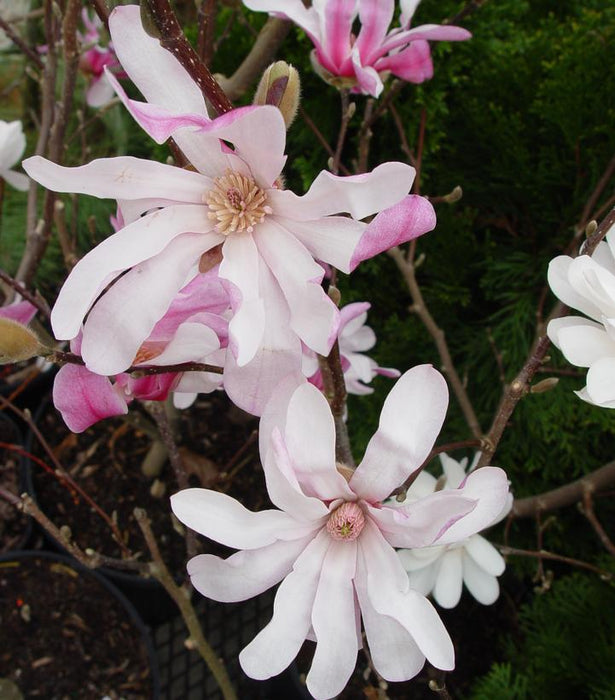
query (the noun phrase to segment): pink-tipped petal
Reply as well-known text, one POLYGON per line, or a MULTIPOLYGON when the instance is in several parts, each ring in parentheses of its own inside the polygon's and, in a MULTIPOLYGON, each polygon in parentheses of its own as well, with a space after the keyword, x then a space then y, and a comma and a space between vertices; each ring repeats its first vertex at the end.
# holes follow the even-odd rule
POLYGON ((361 24, 361 29, 354 45, 360 53, 363 63, 367 65, 371 63, 372 54, 380 47, 387 33, 388 28, 392 20, 395 7, 395 0, 361 0, 359 7, 359 17, 361 24))
POLYGON ((400 52, 381 58, 377 64, 379 70, 387 70, 393 73, 397 77, 412 83, 419 84, 433 77, 434 71, 430 47, 428 42, 423 40, 414 41, 406 48, 400 52))
POLYGON ((442 426, 448 403, 448 391, 444 377, 430 365, 420 365, 408 371, 398 380, 386 399, 381 414, 378 430, 370 440, 363 459, 350 481, 351 487, 358 495, 371 501, 382 501, 414 471, 421 465, 429 453, 442 426))
POLYGON ((361 261, 371 258, 379 253, 418 237, 435 228, 436 222, 436 216, 432 205, 426 198, 415 195, 409 195, 393 206, 382 211, 370 222, 353 255, 350 265, 352 271, 361 261))
POLYGON ((108 377, 93 374, 83 366, 69 364, 61 367, 55 378, 53 390, 53 402, 55 407, 59 411, 70 430, 76 433, 82 432, 101 419, 113 416, 126 414, 128 410, 126 402, 113 387, 108 377))

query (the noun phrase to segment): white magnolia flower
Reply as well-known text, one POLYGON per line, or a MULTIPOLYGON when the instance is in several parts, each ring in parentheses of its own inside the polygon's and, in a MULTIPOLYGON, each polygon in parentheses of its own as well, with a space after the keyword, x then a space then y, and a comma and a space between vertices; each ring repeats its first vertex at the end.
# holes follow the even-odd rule
POLYGON ((588 368, 585 387, 575 393, 583 400, 601 407, 615 408, 615 233, 612 228, 606 240, 599 244, 591 257, 587 255, 581 255, 574 259, 568 256, 559 256, 550 262, 548 273, 548 282, 554 294, 565 304, 589 317, 571 316, 554 319, 549 323, 547 331, 549 338, 571 364, 588 368))
POLYGON ((0 120, 0 178, 2 178, 16 189, 22 191, 27 190, 29 185, 29 178, 22 173, 16 172, 11 168, 20 160, 26 146, 26 142, 21 121, 17 121, 7 122, 0 120))
MULTIPOLYGON (((464 584, 473 597, 482 605, 491 605, 499 597, 499 584, 497 579, 505 570, 505 561, 495 547, 480 535, 474 534, 451 544, 420 548, 398 550, 398 555, 408 574, 411 588, 425 595, 432 594, 436 602, 443 608, 453 608, 458 604, 464 584)), ((400 505, 406 505, 426 497, 436 491, 461 488, 466 479, 467 457, 458 462, 443 452, 440 456, 444 474, 439 480, 425 471, 421 472, 408 490, 406 500, 400 505)), ((507 515, 513 505, 510 493, 506 504, 499 515, 488 526, 497 523, 507 515)), ((477 454, 467 473, 471 473, 481 453, 477 454)))

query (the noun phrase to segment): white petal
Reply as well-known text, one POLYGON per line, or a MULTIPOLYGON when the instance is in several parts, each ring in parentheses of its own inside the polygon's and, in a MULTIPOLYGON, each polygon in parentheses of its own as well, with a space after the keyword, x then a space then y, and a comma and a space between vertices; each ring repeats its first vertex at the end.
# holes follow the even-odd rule
POLYGON ((439 605, 444 608, 452 608, 456 606, 460 600, 462 589, 462 549, 457 548, 448 551, 441 557, 433 593, 434 598, 439 605))
POLYGON ((504 572, 506 564, 504 559, 498 551, 490 542, 480 535, 474 535, 463 542, 463 547, 467 553, 481 569, 493 576, 499 576, 504 572))
POLYGON ((610 338, 602 325, 581 317, 565 317, 552 320, 548 325, 548 336, 560 350, 571 364, 582 367, 589 367, 596 361, 604 357, 615 357, 615 342, 610 338))
POLYGON ((19 191, 24 191, 28 190, 30 183, 30 179, 22 173, 11 170, 0 170, 0 178, 4 178, 6 182, 19 191))
POLYGON ((499 595, 499 584, 497 578, 489 574, 479 567, 470 556, 463 557, 463 573, 464 583, 473 597, 480 603, 484 605, 490 605, 496 601, 499 595))
POLYGON ((406 372, 396 383, 384 403, 377 432, 370 440, 363 459, 350 481, 350 486, 358 495, 371 501, 380 501, 384 499, 423 463, 429 453, 442 426, 448 403, 448 390, 443 376, 430 365, 420 365, 406 372))
POLYGON ((587 375, 587 384, 586 388, 591 401, 599 405, 615 400, 615 357, 605 357, 593 363, 589 369, 587 375))
POLYGON ((567 305, 584 313, 594 319, 600 320, 601 312, 594 302, 590 300, 584 292, 579 291, 576 287, 572 285, 569 277, 570 271, 573 261, 569 256, 558 256, 549 263, 548 270, 548 282, 551 289, 556 296, 567 305))
POLYGON ((465 478, 466 474, 464 469, 458 461, 450 457, 445 453, 441 453, 439 456, 446 479, 445 488, 450 488, 454 489, 458 488, 465 478))

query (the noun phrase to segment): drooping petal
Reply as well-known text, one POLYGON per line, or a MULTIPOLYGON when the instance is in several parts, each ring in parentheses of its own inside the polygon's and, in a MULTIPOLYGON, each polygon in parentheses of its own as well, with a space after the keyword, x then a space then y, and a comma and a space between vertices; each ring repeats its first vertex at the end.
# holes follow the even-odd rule
POLYGON ((30 177, 49 189, 58 192, 67 192, 91 195, 97 197, 123 200, 154 199, 172 200, 178 203, 199 204, 203 219, 207 220, 207 209, 203 204, 203 195, 211 186, 211 180, 204 175, 165 164, 127 156, 97 159, 85 165, 76 167, 64 167, 38 156, 33 156, 23 161, 24 168, 30 177))
POLYGON ((491 575, 478 566, 472 558, 466 556, 463 560, 463 575, 464 583, 474 598, 480 603, 484 605, 490 605, 494 603, 499 596, 499 583, 496 577, 491 575))
POLYGON ((411 635, 392 617, 377 613, 370 601, 367 591, 367 574, 369 563, 365 561, 362 551, 358 557, 357 572, 355 580, 355 587, 360 607, 371 659, 377 672, 385 679, 392 682, 409 680, 418 674, 424 665, 425 657, 421 652, 411 635))
POLYGON ((372 172, 350 176, 337 176, 327 171, 321 171, 314 181, 306 194, 298 196, 288 190, 267 192, 275 215, 299 221, 309 221, 333 214, 348 213, 355 219, 360 219, 397 204, 409 191, 415 176, 415 170, 411 166, 398 162, 388 162, 377 166, 372 172))
POLYGON ((313 604, 324 559, 330 543, 328 533, 323 529, 304 550, 295 563, 292 571, 282 582, 275 596, 273 618, 269 623, 239 655, 239 660, 242 668, 247 675, 256 679, 266 679, 283 671, 295 657, 309 633, 312 623, 311 616, 313 604))
POLYGON ((378 60, 377 65, 378 69, 391 71, 395 76, 411 83, 419 84, 433 77, 434 71, 430 47, 428 42, 423 40, 414 41, 406 48, 399 52, 384 57, 378 60))
POLYGON ((588 371, 586 379, 586 390, 592 402, 598 405, 604 405, 615 400, 615 357, 605 357, 592 364, 588 371))
POLYGON ((264 464, 266 454, 270 447, 271 436, 274 429, 277 428, 283 436, 285 430, 286 418, 289 401, 296 388, 306 382, 305 376, 300 372, 296 372, 286 376, 279 381, 274 390, 261 417, 259 425, 259 449, 262 463, 264 464))
POLYGON ((72 432, 80 433, 103 418, 125 414, 129 411, 126 402, 113 387, 108 377, 98 375, 91 372, 83 366, 68 364, 60 368, 54 380, 53 395, 53 404, 61 414, 66 424, 72 432))
POLYGON ((408 195, 392 207, 380 212, 367 227, 353 255, 350 265, 351 271, 362 261, 370 258, 379 253, 418 237, 433 229, 436 224, 436 216, 432 205, 426 198, 415 195, 408 195))
POLYGON ((335 457, 335 428, 333 418, 327 401, 321 392, 311 384, 307 383, 296 388, 289 402, 284 436, 286 445, 293 462, 295 474, 306 495, 314 495, 323 500, 333 500, 340 497, 354 500, 354 495, 343 476, 337 471, 335 457))
POLYGON ((398 380, 385 401, 381 414, 379 428, 369 442, 363 459, 350 481, 350 486, 358 495, 371 501, 382 501, 414 471, 421 465, 429 453, 442 426, 448 403, 448 390, 443 376, 430 365, 420 365, 409 370, 398 380))
POLYGON ((427 24, 396 33, 390 33, 388 37, 382 44, 379 50, 373 58, 376 59, 390 53, 392 50, 414 41, 422 40, 435 41, 464 41, 470 39, 473 35, 467 30, 458 26, 448 25, 427 24))
POLYGON ((505 571, 505 561, 499 552, 490 542, 480 535, 474 535, 467 539, 463 544, 465 551, 474 561, 480 568, 493 576, 499 576, 505 571))
POLYGON ((30 179, 22 173, 11 170, 0 170, 0 177, 6 180, 6 182, 19 191, 24 191, 28 190, 30 183, 30 179))
POLYGON ((82 355, 88 368, 101 374, 116 374, 125 370, 131 365, 142 343, 147 339, 158 320, 164 315, 177 292, 185 285, 188 274, 209 242, 210 246, 216 243, 216 234, 205 235, 187 232, 177 237, 159 254, 137 265, 117 280, 92 308, 85 323, 83 332, 82 355))
POLYGON ((500 469, 496 467, 484 467, 470 473, 459 489, 443 491, 444 494, 459 495, 476 500, 476 507, 468 514, 451 525, 437 540, 437 544, 448 544, 460 541, 476 533, 492 524, 499 516, 506 503, 509 489, 506 474, 500 469))
POLYGON ((233 548, 253 550, 270 545, 280 540, 291 540, 302 539, 311 532, 310 528, 300 525, 286 514, 277 510, 267 510, 252 512, 248 510, 236 500, 225 494, 201 488, 189 488, 181 491, 171 496, 171 507, 176 516, 183 524, 210 539, 233 548))
POLYGON ((209 354, 218 349, 220 345, 218 336, 215 331, 202 323, 192 322, 185 322, 180 325, 172 339, 168 343, 162 353, 147 361, 147 365, 172 365, 187 362, 203 362, 209 354))
POLYGON ((311 540, 313 536, 309 535, 303 538, 287 541, 279 541, 258 549, 240 551, 225 559, 209 554, 201 554, 191 559, 187 566, 192 585, 204 596, 220 602, 238 602, 258 595, 279 582, 290 572, 295 561, 311 540))
POLYGON ((320 39, 320 29, 315 12, 310 8, 306 8, 300 0, 244 0, 244 5, 254 11, 258 11, 278 14, 282 15, 300 27, 314 38, 320 39))
POLYGON ((306 686, 314 698, 322 700, 334 697, 343 690, 355 667, 358 650, 357 635, 357 608, 354 595, 353 578, 355 574, 358 547, 356 541, 344 542, 332 540, 324 560, 312 611, 312 624, 317 643, 311 667, 307 675, 306 686))
POLYGON ((113 88, 106 76, 106 72, 101 75, 94 77, 91 81, 86 92, 86 102, 90 107, 97 108, 107 105, 113 98, 115 93, 113 88))
POLYGON ((452 458, 445 453, 441 453, 439 456, 445 478, 445 488, 452 489, 458 489, 466 477, 465 465, 452 458))
POLYGON ((364 94, 368 94, 374 97, 379 97, 383 90, 384 86, 382 79, 376 69, 370 65, 363 65, 362 58, 357 47, 354 45, 351 55, 353 70, 357 81, 357 85, 364 94))
POLYGON ((378 614, 392 616, 413 638, 420 650, 434 667, 450 671, 454 666, 454 649, 448 633, 434 608, 428 600, 410 588, 407 576, 396 554, 372 523, 367 522, 359 540, 363 555, 368 563, 367 570, 367 590, 370 601, 378 614))
POLYGON ((336 337, 339 324, 339 312, 320 284, 324 271, 299 241, 272 220, 264 223, 255 231, 254 238, 259 252, 277 281, 287 301, 290 313, 291 328, 308 347, 325 356, 329 354, 336 337))
POLYGON ((549 285, 554 294, 567 305, 584 313, 595 320, 600 320, 602 313, 596 304, 584 294, 579 292, 572 285, 570 281, 570 273, 573 259, 568 256, 561 255, 555 258, 549 263, 547 276, 549 285))
POLYGON ((433 596, 436 601, 441 607, 449 609, 454 607, 458 604, 461 597, 463 580, 462 575, 462 563, 463 549, 457 548, 444 553, 439 562, 439 566, 436 580, 433 592, 433 596))

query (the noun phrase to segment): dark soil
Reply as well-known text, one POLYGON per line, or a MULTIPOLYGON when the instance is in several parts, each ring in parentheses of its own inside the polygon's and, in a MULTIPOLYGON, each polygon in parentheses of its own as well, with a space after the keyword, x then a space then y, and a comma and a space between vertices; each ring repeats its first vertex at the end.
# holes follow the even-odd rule
POLYGON ((128 615, 123 605, 93 576, 77 572, 68 562, 36 557, 5 561, 0 564, 0 676, 14 681, 25 697, 49 700, 78 698, 144 699, 153 698, 153 686, 146 648, 140 633, 128 615))
MULTIPOLYGON (((186 553, 182 529, 172 518, 168 497, 179 489, 170 463, 165 463, 156 485, 162 489, 162 495, 152 496, 153 479, 143 476, 141 465, 153 441, 145 433, 121 418, 103 420, 78 436, 70 433, 50 403, 39 419, 39 428, 63 467, 100 508, 116 521, 125 545, 134 553, 141 552, 143 560, 148 558, 140 531, 132 515, 135 507, 144 508, 149 516, 165 562, 179 577, 185 573, 186 553)), ((269 507, 255 434, 256 420, 232 406, 224 394, 219 392, 199 399, 194 406, 180 413, 176 434, 191 486, 201 486, 227 492, 238 498, 248 507, 256 510, 269 507)), ((59 526, 68 525, 76 544, 116 558, 123 554, 105 522, 88 503, 54 475, 34 464, 33 471, 34 492, 41 509, 59 526)), ((49 463, 40 446, 33 444, 32 451, 49 463)), ((213 546, 203 540, 205 551, 213 551, 213 546)), ((131 413, 140 411, 133 405, 131 413)))
MULTIPOLYGON (((21 480, 20 469, 21 459, 19 453, 8 446, 14 445, 18 448, 22 448, 22 440, 21 435, 16 425, 4 415, 0 413, 0 487, 17 496, 23 491, 21 480)), ((29 518, 23 515, 13 506, 4 500, 0 499, 0 553, 24 547, 29 534, 30 526, 29 518)))

